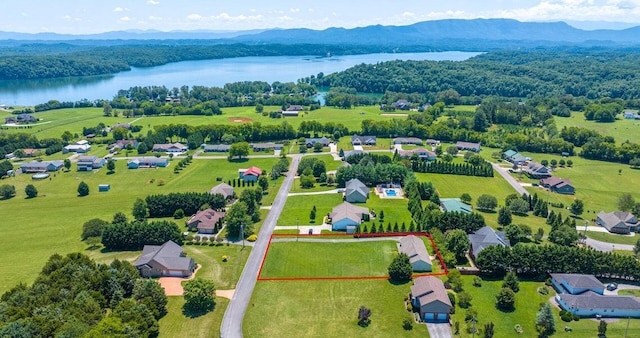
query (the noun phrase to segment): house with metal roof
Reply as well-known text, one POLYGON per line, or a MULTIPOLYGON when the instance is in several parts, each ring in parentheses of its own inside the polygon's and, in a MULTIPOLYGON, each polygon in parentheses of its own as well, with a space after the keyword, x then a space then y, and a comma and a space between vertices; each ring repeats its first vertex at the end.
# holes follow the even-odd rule
POLYGON ((412 235, 408 235, 401 238, 398 244, 398 251, 405 254, 409 257, 410 262, 414 271, 432 271, 432 262, 425 245, 422 239, 416 236, 412 235))

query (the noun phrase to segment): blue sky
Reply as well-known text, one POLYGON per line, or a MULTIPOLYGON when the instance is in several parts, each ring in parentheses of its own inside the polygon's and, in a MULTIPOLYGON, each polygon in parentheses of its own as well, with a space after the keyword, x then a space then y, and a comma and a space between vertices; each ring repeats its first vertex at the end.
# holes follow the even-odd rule
POLYGON ((50 32, 73 34, 84 34, 133 29, 178 30, 240 30, 274 28, 301 28, 323 29, 329 27, 344 27, 349 28, 376 24, 391 25, 406 25, 421 21, 454 18, 511 18, 523 21, 567 21, 581 28, 618 28, 625 25, 607 23, 625 23, 629 26, 640 24, 640 0, 548 0, 544 1, 528 0, 395 0, 391 1, 361 0, 324 0, 320 1, 266 0, 111 0, 3 0, 3 14, 0 20, 0 30, 31 33, 50 32), (597 23, 576 23, 585 21, 597 23))

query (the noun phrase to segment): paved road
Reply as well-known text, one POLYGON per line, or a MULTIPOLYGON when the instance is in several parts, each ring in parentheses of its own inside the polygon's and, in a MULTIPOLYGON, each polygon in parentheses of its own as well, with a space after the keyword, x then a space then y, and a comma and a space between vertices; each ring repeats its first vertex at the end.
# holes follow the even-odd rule
POLYGON ((586 244, 596 250, 600 251, 609 252, 614 250, 623 250, 632 251, 634 247, 633 245, 618 244, 614 244, 595 240, 590 238, 586 238, 586 244))
POLYGON ((328 238, 324 238, 302 237, 283 237, 273 238, 272 242, 305 242, 328 243, 343 243, 348 242, 352 243, 363 242, 389 241, 400 241, 401 236, 395 236, 393 237, 379 237, 357 238, 336 239, 328 238))
POLYGON ((491 163, 493 168, 501 175, 502 175, 505 180, 521 195, 524 194, 529 195, 529 192, 523 187, 520 184, 516 179, 512 177, 508 171, 506 171, 501 167, 495 163, 491 163))
POLYGON ((293 155, 291 164, 287 175, 272 205, 271 209, 264 222, 259 233, 256 241, 244 268, 234 294, 224 315, 221 327, 220 338, 238 338, 243 336, 242 331, 242 322, 252 294, 255 286, 260 266, 265 255, 269 239, 273 231, 287 199, 287 195, 291 188, 301 155, 293 155))

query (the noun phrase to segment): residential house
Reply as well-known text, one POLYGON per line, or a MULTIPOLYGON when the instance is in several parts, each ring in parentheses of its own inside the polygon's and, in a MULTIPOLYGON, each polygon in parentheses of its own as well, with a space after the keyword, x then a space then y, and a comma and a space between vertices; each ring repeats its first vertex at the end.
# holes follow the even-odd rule
POLYGON ((412 137, 399 137, 393 139, 393 144, 407 144, 422 145, 422 141, 420 138, 412 137))
POLYGON ((40 150, 38 149, 29 148, 25 148, 23 149, 24 157, 35 157, 39 155, 40 154, 40 150))
POLYGON ((195 261, 191 258, 185 256, 181 246, 172 241, 169 241, 161 245, 145 245, 141 256, 134 264, 140 273, 142 277, 148 278, 153 277, 163 277, 167 276, 176 277, 189 277, 196 267, 195 261))
POLYGON ((427 139, 425 142, 426 144, 431 146, 433 147, 438 146, 440 145, 440 141, 439 140, 431 139, 427 139))
POLYGON ((538 179, 551 177, 552 176, 552 172, 551 168, 542 165, 542 164, 535 162, 529 162, 526 167, 522 169, 529 177, 534 178, 538 178, 538 179))
POLYGON ((175 142, 177 143, 161 144, 154 144, 152 148, 152 152, 157 152, 176 153, 180 153, 188 151, 188 147, 180 143, 175 142))
POLYGON ((226 183, 220 183, 212 188, 209 192, 212 194, 220 194, 226 199, 230 199, 234 198, 235 194, 233 187, 226 183))
POLYGON ((37 118, 29 114, 21 114, 17 115, 8 117, 5 118, 5 124, 17 124, 26 123, 37 122, 38 120, 37 118))
POLYGON ((610 317, 625 318, 632 317, 636 318, 640 317, 640 302, 636 297, 630 296, 624 296, 604 295, 604 284, 592 275, 580 274, 570 274, 558 273, 556 274, 551 274, 551 282, 554 288, 558 292, 555 298, 557 302, 562 309, 570 312, 575 315, 582 317, 610 317))
POLYGON ((322 144, 323 147, 325 147, 329 146, 330 141, 329 139, 325 137, 320 137, 322 138, 306 138, 305 143, 307 147, 308 148, 309 148, 313 147, 315 143, 319 143, 322 144))
POLYGON ((637 119, 639 116, 636 112, 628 110, 625 110, 623 113, 624 120, 625 119, 637 119))
POLYGON ((411 301, 413 306, 419 309, 420 318, 425 322, 432 323, 436 322, 447 323, 450 319, 450 314, 453 307, 447 293, 443 283, 440 279, 432 276, 425 276, 414 279, 414 283, 411 287, 411 301))
POLYGON ((406 150, 400 150, 398 151, 398 155, 405 158, 410 158, 416 155, 419 159, 427 161, 434 161, 438 158, 435 152, 428 150, 424 148, 414 148, 416 149, 406 150))
POLYGON ((422 239, 416 236, 412 235, 408 235, 401 238, 398 245, 398 252, 406 254, 409 258, 409 259, 414 271, 432 271, 432 262, 425 245, 422 239))
POLYGON ((295 111, 283 110, 285 111, 280 111, 283 117, 298 117, 299 115, 299 111, 295 111))
POLYGON ((259 167, 252 166, 252 167, 245 169, 240 169, 238 170, 239 174, 239 178, 247 182, 252 181, 256 182, 261 174, 262 176, 262 171, 259 167))
POLYGON ((362 150, 352 150, 350 151, 345 151, 344 154, 344 158, 342 159, 347 160, 349 157, 360 154, 364 154, 366 152, 362 150))
POLYGON ((33 173, 58 171, 64 166, 64 162, 59 160, 55 160, 53 161, 44 161, 40 162, 38 161, 34 161, 22 163, 20 168, 22 173, 33 173))
POLYGON ((461 201, 460 198, 440 198, 440 204, 444 212, 458 212, 468 214, 472 212, 472 206, 469 205, 461 201))
POLYGON ((607 213, 600 211, 597 216, 596 223, 606 228, 609 232, 613 233, 622 234, 628 234, 631 232, 637 232, 640 228, 640 223, 636 217, 629 212, 618 211, 607 213))
POLYGON ((392 105, 395 109, 404 110, 409 110, 411 107, 411 103, 404 99, 400 99, 395 102, 392 103, 392 105))
POLYGON ((284 144, 279 144, 272 142, 268 142, 264 143, 254 143, 250 144, 250 145, 255 152, 261 151, 278 150, 282 149, 283 145, 284 144))
POLYGON ((127 130, 131 128, 131 124, 129 123, 116 123, 118 124, 114 124, 111 128, 112 130, 116 128, 120 128, 127 129, 127 130))
POLYGON ((129 145, 131 149, 137 149, 137 148, 139 144, 138 140, 134 139, 120 139, 122 140, 118 140, 114 143, 109 145, 108 148, 114 151, 125 149, 126 149, 129 145))
POLYGON ((131 159, 127 162, 127 166, 129 169, 148 168, 166 167, 169 165, 169 161, 167 158, 145 157, 140 157, 131 159))
POLYGON ((329 215, 332 225, 332 231, 345 231, 348 233, 354 233, 363 220, 367 220, 369 217, 369 210, 368 208, 356 206, 348 202, 343 202, 343 203, 333 208, 331 213, 329 215))
POLYGON ((467 150, 471 151, 478 152, 481 150, 481 144, 479 143, 469 142, 459 141, 457 142, 456 143, 456 147, 460 150, 467 150))
POLYGON ((554 192, 561 194, 575 194, 575 187, 572 185, 570 180, 556 177, 551 177, 540 180, 540 185, 554 192))
POLYGON ((372 145, 376 145, 376 136, 365 136, 353 135, 352 138, 352 145, 366 145, 370 146, 372 145))
POLYGON ((230 149, 230 145, 224 144, 219 144, 211 145, 203 144, 202 147, 203 151, 206 152, 228 152, 230 149))
POLYGON ((345 201, 352 203, 365 203, 368 198, 369 194, 369 189, 366 185, 356 178, 346 181, 344 196, 345 201))
POLYGON ((469 254, 474 261, 475 259, 481 251, 490 246, 499 245, 505 247, 510 247, 510 242, 507 238, 505 233, 501 231, 494 231, 490 226, 486 226, 479 229, 473 233, 468 235, 470 243, 470 247, 469 254))
POLYGON ((225 216, 225 212, 216 211, 210 208, 199 211, 189 219, 186 223, 189 230, 197 230, 198 233, 203 234, 214 234, 217 226, 218 230, 222 228, 222 221, 225 216))
POLYGON ((77 170, 80 171, 91 171, 94 169, 98 169, 105 165, 106 161, 104 158, 100 158, 96 156, 79 156, 77 160, 77 170))
POLYGON ((503 157, 506 161, 519 165, 523 165, 529 159, 523 155, 513 150, 508 150, 503 153, 503 157))
POLYGON ((87 140, 82 140, 69 145, 65 146, 62 151, 64 153, 74 152, 75 153, 86 153, 91 150, 91 146, 87 140))

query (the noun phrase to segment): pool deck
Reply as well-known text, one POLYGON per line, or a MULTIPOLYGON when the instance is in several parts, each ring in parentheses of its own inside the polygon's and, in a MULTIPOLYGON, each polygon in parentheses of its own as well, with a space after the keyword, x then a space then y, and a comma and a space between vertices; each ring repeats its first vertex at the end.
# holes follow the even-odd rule
POLYGON ((404 197, 404 192, 402 188, 389 188, 375 187, 374 191, 377 196, 382 199, 403 199, 404 197), (387 191, 392 191, 396 194, 394 195, 388 195, 387 191))

